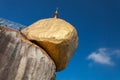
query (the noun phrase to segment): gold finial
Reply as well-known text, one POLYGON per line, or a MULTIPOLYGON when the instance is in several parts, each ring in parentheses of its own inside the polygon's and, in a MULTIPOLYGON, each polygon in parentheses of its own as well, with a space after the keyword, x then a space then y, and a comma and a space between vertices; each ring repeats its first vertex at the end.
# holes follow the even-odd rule
POLYGON ((58 8, 56 8, 56 10, 54 14, 54 18, 58 18, 59 17, 58 14, 58 8))

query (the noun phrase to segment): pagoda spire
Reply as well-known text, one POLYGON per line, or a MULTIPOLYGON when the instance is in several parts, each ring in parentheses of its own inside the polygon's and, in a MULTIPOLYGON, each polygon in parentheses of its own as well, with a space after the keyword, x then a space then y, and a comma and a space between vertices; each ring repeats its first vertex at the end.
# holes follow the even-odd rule
POLYGON ((56 8, 56 10, 54 14, 54 18, 59 18, 58 12, 58 8, 56 8))

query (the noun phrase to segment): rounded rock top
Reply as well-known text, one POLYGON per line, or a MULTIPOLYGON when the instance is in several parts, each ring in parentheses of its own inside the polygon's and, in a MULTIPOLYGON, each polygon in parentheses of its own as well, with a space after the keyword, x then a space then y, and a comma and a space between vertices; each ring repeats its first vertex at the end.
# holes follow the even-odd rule
MULTIPOLYGON (((44 39, 44 40, 48 39, 52 39, 49 41, 59 42, 59 41, 64 39, 68 39, 72 37, 72 35, 70 35, 71 33, 76 32, 75 28, 70 24, 67 22, 61 19, 55 18, 49 18, 47 19, 43 19, 36 22, 31 25, 27 28, 25 30, 25 34, 29 35, 28 36, 28 38, 33 39, 37 39, 39 41, 40 39, 44 39)), ((24 30, 23 31, 24 33, 24 30)))

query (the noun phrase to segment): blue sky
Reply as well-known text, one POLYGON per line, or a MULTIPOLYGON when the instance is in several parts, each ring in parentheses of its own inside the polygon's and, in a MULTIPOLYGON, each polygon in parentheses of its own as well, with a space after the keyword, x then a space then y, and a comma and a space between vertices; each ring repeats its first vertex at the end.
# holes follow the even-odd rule
POLYGON ((120 80, 120 1, 118 0, 0 0, 0 17, 16 22, 20 23, 24 25, 29 25, 36 21, 40 19, 52 17, 57 5, 59 9, 59 12, 60 18, 64 19, 73 25, 74 25, 78 32, 79 38, 79 45, 74 56, 72 58, 68 66, 65 70, 62 71, 57 73, 57 80, 120 80))

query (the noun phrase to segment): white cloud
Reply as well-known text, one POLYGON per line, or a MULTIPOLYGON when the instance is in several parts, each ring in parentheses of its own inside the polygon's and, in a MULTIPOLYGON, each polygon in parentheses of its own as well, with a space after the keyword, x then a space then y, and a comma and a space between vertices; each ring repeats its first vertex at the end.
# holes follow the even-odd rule
POLYGON ((107 65, 114 66, 114 63, 111 58, 110 54, 109 54, 107 49, 105 48, 100 48, 96 51, 91 53, 87 58, 89 60, 91 60, 95 62, 96 63, 107 65))

